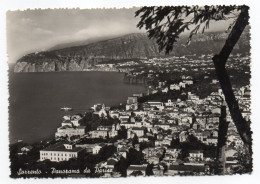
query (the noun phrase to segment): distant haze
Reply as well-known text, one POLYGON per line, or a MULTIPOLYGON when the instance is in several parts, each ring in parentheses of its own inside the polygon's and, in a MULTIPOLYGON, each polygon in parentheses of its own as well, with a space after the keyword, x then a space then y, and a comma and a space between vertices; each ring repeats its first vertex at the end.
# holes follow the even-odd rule
MULTIPOLYGON (((58 44, 80 41, 91 39, 96 39, 112 37, 125 34, 145 32, 145 30, 139 30, 136 26, 140 18, 135 16, 135 11, 140 8, 132 8, 130 9, 87 9, 83 10, 77 9, 60 9, 52 10, 54 9, 40 10, 12 11, 7 11, 7 50, 10 64, 12 63, 24 55, 33 52, 46 50, 58 44)), ((210 25, 210 30, 215 31, 222 31, 227 28, 227 27, 230 22, 218 22, 210 25)))

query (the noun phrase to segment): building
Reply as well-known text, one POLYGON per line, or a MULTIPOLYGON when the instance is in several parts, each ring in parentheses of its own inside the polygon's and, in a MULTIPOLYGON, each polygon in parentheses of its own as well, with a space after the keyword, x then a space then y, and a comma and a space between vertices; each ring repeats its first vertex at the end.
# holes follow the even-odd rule
POLYGON ((167 99, 169 100, 165 103, 165 106, 170 107, 176 107, 176 105, 171 99, 167 99))
POLYGON ((190 150, 189 153, 189 159, 190 161, 199 160, 203 160, 203 150, 190 150))
POLYGON ((96 114, 100 117, 102 117, 106 118, 107 116, 107 112, 105 111, 109 110, 109 107, 105 107, 105 105, 104 104, 100 105, 102 104, 96 104, 92 107, 90 107, 94 110, 94 114, 96 114))
POLYGON ((127 130, 127 138, 132 138, 136 135, 138 137, 143 137, 145 134, 145 128, 142 128, 134 127, 127 130))
POLYGON ((109 132, 108 131, 109 137, 114 137, 118 135, 118 130, 120 129, 120 125, 118 124, 114 124, 113 123, 112 128, 109 132))
POLYGON ((119 118, 119 112, 117 111, 109 111, 109 114, 111 118, 119 118))
POLYGON ((57 128, 57 132, 55 134, 56 139, 58 137, 66 137, 77 136, 81 136, 85 135, 86 126, 72 127, 68 125, 67 125, 57 128))
POLYGON ((73 116, 68 115, 63 117, 64 121, 62 122, 62 126, 63 126, 67 125, 76 127, 81 126, 79 125, 83 122, 83 118, 79 115, 71 115, 73 116))
POLYGON ((187 84, 188 85, 192 85, 193 84, 193 80, 184 79, 183 82, 187 84))
POLYGON ((108 130, 92 130, 94 131, 89 131, 89 134, 91 138, 107 138, 108 136, 108 130))
POLYGON ((155 107, 159 109, 163 109, 164 107, 163 103, 159 101, 151 100, 150 100, 147 102, 150 107, 155 107))
POLYGON ((170 90, 175 90, 179 91, 180 90, 180 86, 177 84, 171 84, 170 86, 170 90))
POLYGON ((134 104, 126 104, 126 108, 127 112, 129 110, 137 110, 138 108, 138 104, 136 103, 134 104))
POLYGON ((126 123, 121 123, 120 126, 123 127, 123 126, 127 129, 135 127, 135 123, 128 122, 126 123))
POLYGON ((147 137, 143 136, 145 137, 140 137, 138 138, 138 142, 149 142, 149 141, 148 137, 147 137))
POLYGON ((170 124, 157 124, 153 126, 155 127, 159 127, 165 130, 171 129, 170 128, 170 124))
POLYGON ((137 94, 133 94, 133 97, 143 97, 143 93, 135 93, 137 94))
POLYGON ((182 142, 186 142, 188 138, 188 136, 187 132, 183 131, 179 134, 179 141, 182 142))
POLYGON ((186 83, 184 82, 180 82, 179 85, 180 87, 185 88, 186 87, 186 83))
POLYGON ((56 162, 67 161, 72 158, 79 159, 83 158, 85 153, 85 148, 75 147, 75 145, 67 143, 61 143, 61 142, 54 145, 49 146, 49 147, 42 150, 40 150, 40 161, 49 160, 53 162, 56 162))
POLYGON ((137 97, 128 97, 127 103, 126 106, 126 110, 137 110, 138 108, 138 101, 137 97))
POLYGON ((133 104, 138 102, 137 99, 137 97, 128 97, 127 104, 133 104))
POLYGON ((102 145, 100 144, 76 144, 75 147, 77 147, 84 148, 87 153, 91 153, 95 155, 95 154, 99 154, 98 153, 102 147, 102 145))
POLYGON ((154 176, 163 176, 164 170, 164 169, 163 165, 157 164, 158 165, 154 165, 153 169, 152 169, 154 176))
POLYGON ((168 93, 169 89, 170 88, 166 87, 161 90, 163 94, 164 93, 168 93))
POLYGON ((70 117, 70 121, 74 124, 72 125, 79 127, 77 126, 81 126, 80 125, 83 121, 83 117, 82 117, 79 115, 73 115, 70 117))

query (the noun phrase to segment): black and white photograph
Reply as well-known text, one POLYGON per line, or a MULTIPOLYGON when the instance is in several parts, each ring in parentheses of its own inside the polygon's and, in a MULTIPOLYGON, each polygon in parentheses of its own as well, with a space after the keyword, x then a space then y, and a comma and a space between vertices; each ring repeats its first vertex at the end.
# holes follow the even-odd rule
POLYGON ((172 5, 146 6, 134 6, 127 8, 43 8, 7 10, 6 15, 6 42, 8 70, 8 139, 9 175, 10 179, 35 178, 39 179, 54 178, 115 178, 144 177, 190 177, 250 175, 254 172, 253 145, 253 135, 258 133, 252 127, 253 121, 251 117, 252 41, 251 30, 254 25, 250 24, 251 12, 251 5, 241 4, 232 4, 172 5))

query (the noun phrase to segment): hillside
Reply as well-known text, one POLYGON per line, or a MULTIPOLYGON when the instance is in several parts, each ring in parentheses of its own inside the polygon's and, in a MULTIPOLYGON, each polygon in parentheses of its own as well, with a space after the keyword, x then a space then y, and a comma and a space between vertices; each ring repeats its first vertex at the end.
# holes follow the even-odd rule
MULTIPOLYGON (((126 60, 148 58, 160 56, 164 56, 163 52, 159 53, 157 45, 155 41, 149 39, 145 33, 135 33, 128 35, 87 44, 42 52, 29 54, 19 59, 16 64, 14 71, 17 72, 42 72, 65 71, 82 71, 92 67, 96 64, 101 62, 113 60, 126 60)), ((187 55, 191 55, 212 54, 217 53, 221 49, 228 34, 216 32, 212 33, 199 34, 194 36, 190 45, 186 45, 187 38, 183 37, 176 43, 174 48, 170 55, 180 56, 187 55)), ((233 52, 238 52, 242 53, 249 52, 250 47, 249 40, 250 40, 249 31, 245 31, 241 37, 233 52)))

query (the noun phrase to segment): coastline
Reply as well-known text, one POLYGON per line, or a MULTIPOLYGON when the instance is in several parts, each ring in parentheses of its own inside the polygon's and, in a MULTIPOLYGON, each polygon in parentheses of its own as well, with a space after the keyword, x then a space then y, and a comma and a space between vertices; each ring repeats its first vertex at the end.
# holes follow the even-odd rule
MULTIPOLYGON (((53 135, 62 118, 63 114, 67 114, 76 113, 76 111, 66 112, 59 111, 62 106, 71 106, 76 109, 89 109, 93 104, 101 102, 108 104, 114 104, 115 106, 125 100, 127 96, 131 94, 130 91, 144 91, 144 86, 140 85, 129 85, 123 82, 124 75, 123 73, 113 72, 99 72, 94 71, 90 72, 73 72, 27 73, 9 73, 9 91, 10 95, 9 102, 9 133, 12 135, 16 135, 16 139, 24 139, 17 135, 23 134, 16 132, 20 129, 25 129, 20 124, 25 121, 26 123, 27 130, 31 130, 33 128, 28 124, 35 124, 32 122, 42 122, 47 121, 50 126, 34 125, 35 129, 34 131, 40 131, 40 127, 51 130, 49 134, 53 135), (33 91, 28 89, 31 83, 40 89, 33 91), (31 107, 28 110, 22 105, 29 102, 31 107), (36 114, 32 116, 31 111, 37 112, 41 118, 33 117, 38 115, 36 114), (87 82, 91 86, 81 85, 87 82), (38 104, 32 101, 33 99, 38 101, 38 104), (54 113, 49 119, 47 116, 54 113), (68 90, 64 94, 64 89, 68 90), (52 103, 56 101, 57 105, 52 103), (41 82, 44 82, 42 87, 41 82), (75 87, 70 88, 71 85, 75 87), (17 131, 13 132, 15 128, 17 131), (79 91, 75 89, 81 89, 79 91), (118 96, 117 93, 121 93, 118 96), (14 122, 20 122, 18 124, 14 122), (24 81, 26 85, 24 86, 24 81)), ((28 133, 28 137, 33 136, 33 133, 28 133)), ((40 132, 40 137, 45 135, 40 132)))

